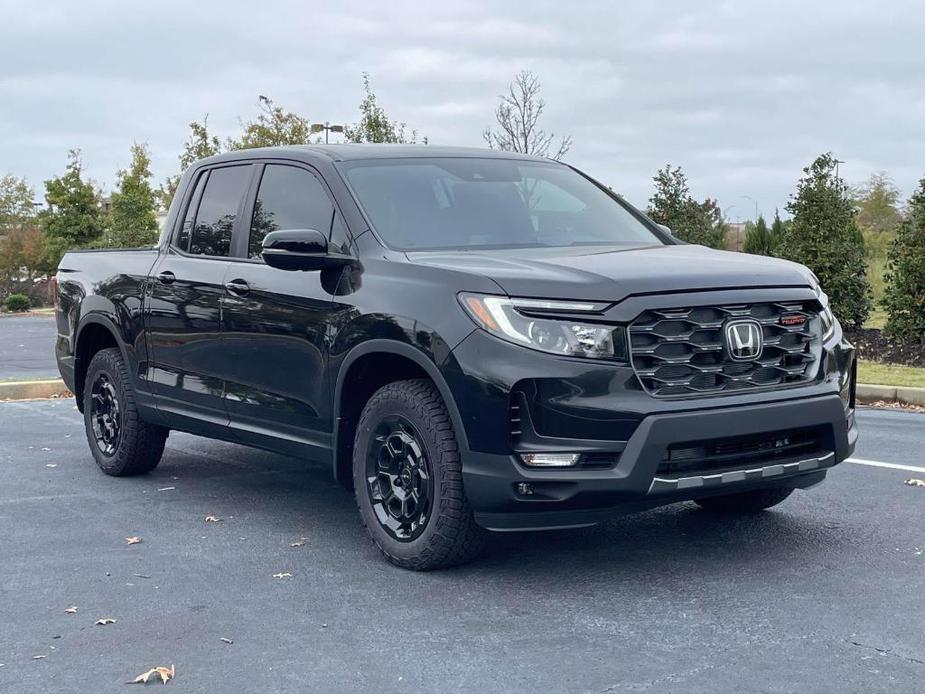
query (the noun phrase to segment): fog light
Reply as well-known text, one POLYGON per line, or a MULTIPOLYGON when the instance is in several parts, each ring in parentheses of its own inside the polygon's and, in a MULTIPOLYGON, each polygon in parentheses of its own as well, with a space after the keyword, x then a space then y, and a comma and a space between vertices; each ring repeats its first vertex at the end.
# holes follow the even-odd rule
POLYGON ((532 484, 528 483, 522 482, 515 485, 516 493, 519 495, 523 496, 534 495, 534 488, 532 484))
POLYGON ((580 458, 580 454, 566 453, 524 453, 519 455, 524 464, 533 467, 567 467, 576 465, 580 458))

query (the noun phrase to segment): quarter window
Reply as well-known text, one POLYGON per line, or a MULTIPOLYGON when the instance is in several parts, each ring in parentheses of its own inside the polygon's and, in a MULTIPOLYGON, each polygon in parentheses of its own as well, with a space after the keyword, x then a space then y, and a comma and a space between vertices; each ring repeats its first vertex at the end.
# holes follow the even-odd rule
POLYGON ((251 165, 218 168, 210 171, 190 235, 189 253, 212 256, 229 256, 233 229, 239 205, 246 192, 251 174, 251 165))
POLYGON ((288 229, 314 229, 330 235, 335 213, 335 208, 324 188, 317 178, 305 169, 291 166, 270 164, 265 167, 254 208, 248 243, 248 258, 259 258, 264 237, 272 231, 288 229))

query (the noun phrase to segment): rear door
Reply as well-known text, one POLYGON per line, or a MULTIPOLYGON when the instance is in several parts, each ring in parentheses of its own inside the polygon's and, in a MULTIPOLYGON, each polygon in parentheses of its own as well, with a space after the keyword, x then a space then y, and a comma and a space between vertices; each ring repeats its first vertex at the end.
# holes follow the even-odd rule
POLYGON ((299 455, 323 457, 330 451, 332 422, 330 395, 325 377, 328 354, 327 339, 339 308, 330 300, 342 269, 303 272, 278 270, 265 264, 260 255, 262 238, 273 230, 313 228, 326 233, 337 252, 349 252, 350 239, 327 186, 314 170, 294 163, 268 162, 259 166, 249 208, 247 233, 240 236, 225 284, 222 315, 223 335, 227 361, 225 398, 232 428, 250 442, 299 455))
POLYGON ((182 222, 176 230, 169 247, 152 270, 151 292, 147 325, 153 360, 152 377, 160 411, 185 419, 196 420, 202 433, 209 433, 200 426, 204 423, 224 429, 229 421, 223 404, 224 382, 223 372, 228 362, 221 343, 221 303, 235 229, 241 224, 241 214, 254 170, 252 163, 214 167, 200 172, 187 200, 182 222))

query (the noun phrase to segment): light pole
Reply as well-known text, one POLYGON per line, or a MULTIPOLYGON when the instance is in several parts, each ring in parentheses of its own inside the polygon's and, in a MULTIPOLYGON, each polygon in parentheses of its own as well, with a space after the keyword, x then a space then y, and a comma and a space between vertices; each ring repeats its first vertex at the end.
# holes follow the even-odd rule
POLYGON ((330 132, 344 133, 344 125, 331 125, 327 120, 323 123, 315 123, 310 126, 310 131, 312 134, 323 131, 325 132, 325 144, 328 144, 330 132))

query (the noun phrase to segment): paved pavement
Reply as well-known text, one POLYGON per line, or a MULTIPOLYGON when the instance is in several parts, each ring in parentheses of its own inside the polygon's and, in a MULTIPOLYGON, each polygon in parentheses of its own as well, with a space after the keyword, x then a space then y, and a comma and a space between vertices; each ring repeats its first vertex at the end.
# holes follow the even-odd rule
POLYGON ((54 348, 56 336, 55 319, 51 316, 2 316, 0 320, 0 380, 48 378, 55 378, 59 376, 55 358, 54 348))
MULTIPOLYGON (((925 489, 902 484, 915 473, 843 463, 817 489, 796 494, 777 510, 746 519, 720 519, 685 503, 612 521, 594 530, 497 536, 480 562, 459 569, 422 575, 399 570, 382 561, 365 538, 351 497, 332 483, 327 468, 240 447, 172 433, 163 463, 150 475, 132 479, 111 479, 98 472, 86 448, 81 422, 70 401, 0 403, 0 692, 104 692, 125 690, 122 683, 151 666, 176 664, 173 692, 295 692, 575 691, 580 692, 921 692, 925 669, 925 489), (117 620, 108 626, 93 626, 103 617, 117 620), (127 546, 128 536, 141 536, 141 544, 127 546)), ((925 415, 862 410, 859 458, 922 466, 925 415)))

